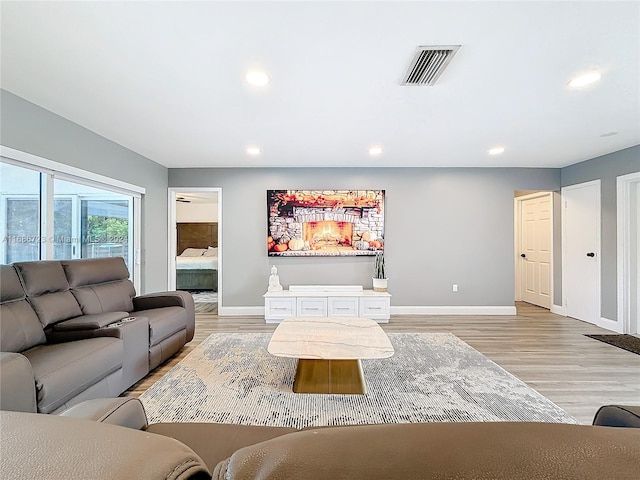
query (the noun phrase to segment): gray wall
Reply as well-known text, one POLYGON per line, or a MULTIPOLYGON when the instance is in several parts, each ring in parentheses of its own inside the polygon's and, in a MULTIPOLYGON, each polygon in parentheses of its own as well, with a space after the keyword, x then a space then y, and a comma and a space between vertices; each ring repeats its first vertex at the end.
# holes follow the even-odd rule
POLYGON ((566 167, 561 170, 561 186, 563 187, 600 179, 601 183, 601 316, 608 319, 617 320, 617 194, 616 187, 617 177, 623 175, 640 171, 640 145, 639 145, 566 167))
POLYGON ((146 188, 142 206, 142 291, 147 292, 165 290, 167 285, 167 169, 160 165, 82 127, 31 103, 4 90, 0 90, 0 123, 2 127, 0 141, 2 145, 39 156, 51 160, 146 188))
MULTIPOLYGON (((441 305, 513 305, 514 290, 513 237, 513 197, 516 190, 557 190, 564 186, 600 179, 602 184, 602 316, 616 320, 616 176, 640 171, 640 145, 561 169, 446 169, 442 168, 382 169, 168 169, 65 119, 0 89, 1 123, 0 144, 146 188, 143 204, 143 292, 166 289, 167 237, 167 187, 221 187, 223 191, 223 293, 225 306, 262 306, 262 294, 266 289, 270 264, 277 264, 283 285, 305 283, 370 285, 373 258, 269 258, 266 254, 266 189, 306 188, 385 189, 387 193, 386 218, 386 253, 390 288, 395 306, 441 305), (451 283, 459 284, 459 294, 451 293, 451 283)), ((554 275, 556 304, 561 298, 561 248, 556 248, 554 275)), ((556 216, 556 233, 561 230, 556 216)))
POLYGON ((268 257, 266 251, 267 222, 266 213, 266 189, 386 189, 385 250, 389 288, 395 306, 454 305, 487 306, 513 306, 514 299, 514 191, 519 190, 559 190, 561 172, 557 169, 475 168, 354 168, 326 169, 320 168, 240 169, 169 169, 169 187, 220 187, 222 191, 222 207, 223 303, 225 307, 262 305, 271 263, 277 265, 282 286, 294 284, 359 284, 371 288, 372 257, 316 258, 286 258, 268 257), (453 283, 459 284, 459 293, 451 293, 453 283))

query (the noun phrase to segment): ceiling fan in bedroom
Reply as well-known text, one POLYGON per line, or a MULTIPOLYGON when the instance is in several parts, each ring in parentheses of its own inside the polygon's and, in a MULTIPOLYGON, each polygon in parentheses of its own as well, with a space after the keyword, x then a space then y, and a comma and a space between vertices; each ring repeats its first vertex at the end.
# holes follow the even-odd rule
POLYGON ((213 203, 217 203, 217 193, 203 192, 176 192, 176 201, 182 203, 194 203, 198 204, 213 203))

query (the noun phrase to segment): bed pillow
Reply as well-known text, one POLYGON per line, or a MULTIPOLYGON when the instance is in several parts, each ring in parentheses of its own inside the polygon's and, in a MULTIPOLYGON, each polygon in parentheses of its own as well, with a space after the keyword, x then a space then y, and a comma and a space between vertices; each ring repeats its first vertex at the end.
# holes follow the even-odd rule
POLYGON ((218 255, 218 248, 216 247, 210 247, 204 252, 203 256, 206 257, 217 257, 218 255))
POLYGON ((197 257, 201 256, 205 253, 206 249, 190 248, 186 248, 182 253, 180 256, 183 257, 197 257))

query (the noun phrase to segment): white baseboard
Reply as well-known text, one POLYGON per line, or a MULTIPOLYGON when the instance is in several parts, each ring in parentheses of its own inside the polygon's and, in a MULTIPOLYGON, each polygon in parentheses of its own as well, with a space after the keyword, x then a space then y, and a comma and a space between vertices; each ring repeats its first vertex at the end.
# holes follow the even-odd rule
POLYGON ((245 306, 241 307, 223 307, 219 308, 218 316, 260 316, 264 317, 264 306, 245 306))
POLYGON ((401 315, 516 315, 517 311, 515 306, 391 306, 391 315, 401 315))
POLYGON ((621 323, 614 320, 608 319, 604 317, 601 317, 598 326, 605 329, 610 330, 617 333, 622 334, 624 333, 621 323))
POLYGON ((551 313, 552 313, 563 316, 567 316, 566 311, 564 307, 559 305, 552 305, 550 309, 551 313))
MULTIPOLYGON (((516 315, 516 306, 391 306, 391 315, 401 315, 516 315)), ((243 307, 220 307, 218 314, 220 316, 264 316, 264 306, 247 306, 243 307)))

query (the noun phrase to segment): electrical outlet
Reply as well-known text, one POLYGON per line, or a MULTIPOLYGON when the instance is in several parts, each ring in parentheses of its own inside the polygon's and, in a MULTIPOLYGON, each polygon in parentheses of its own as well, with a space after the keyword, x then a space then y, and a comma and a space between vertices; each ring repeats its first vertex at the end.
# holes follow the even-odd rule
POLYGON ((453 284, 452 287, 452 292, 457 293, 458 291, 458 286, 457 284, 453 284))

